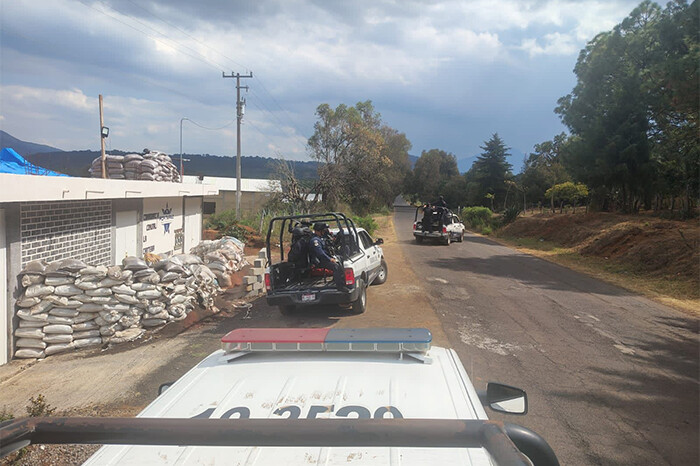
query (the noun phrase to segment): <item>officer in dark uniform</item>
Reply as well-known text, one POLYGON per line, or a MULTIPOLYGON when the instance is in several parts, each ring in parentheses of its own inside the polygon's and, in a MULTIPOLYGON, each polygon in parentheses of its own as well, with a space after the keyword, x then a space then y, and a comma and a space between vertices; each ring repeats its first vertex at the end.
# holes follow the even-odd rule
POLYGON ((428 233, 432 233, 432 223, 433 209, 430 203, 426 203, 423 208, 423 216, 422 223, 423 231, 428 233))
POLYGON ((328 233, 328 225, 324 223, 320 222, 313 225, 314 235, 310 242, 309 249, 309 253, 312 263, 329 270, 333 271, 334 282, 337 288, 341 290, 347 289, 345 282, 344 270, 342 265, 333 257, 329 256, 324 248, 325 243, 322 237, 328 233))

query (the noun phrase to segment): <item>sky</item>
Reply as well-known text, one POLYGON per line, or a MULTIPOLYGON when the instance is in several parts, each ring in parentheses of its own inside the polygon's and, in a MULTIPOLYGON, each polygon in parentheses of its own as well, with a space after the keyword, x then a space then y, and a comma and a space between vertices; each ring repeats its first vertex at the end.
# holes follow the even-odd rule
MULTIPOLYGON (((612 29, 639 3, 621 0, 403 0, 253 0, 3 0, 0 4, 0 128, 18 139, 68 150, 100 150, 98 95, 103 94, 105 124, 110 130, 106 148, 138 152, 148 147, 172 154, 183 152, 230 156, 236 155, 236 81, 222 75, 253 73, 253 78, 240 79, 246 104, 241 131, 242 155, 309 160, 306 142, 313 133, 317 106, 324 103, 334 106, 371 100, 384 123, 405 134, 412 144, 411 155, 435 148, 452 153, 459 160, 480 154, 480 147, 496 132, 516 154, 531 153, 533 146, 567 130, 554 112, 558 99, 571 92, 576 83, 573 71, 580 50, 598 33, 612 29)), ((518 167, 523 160, 509 160, 518 167)))

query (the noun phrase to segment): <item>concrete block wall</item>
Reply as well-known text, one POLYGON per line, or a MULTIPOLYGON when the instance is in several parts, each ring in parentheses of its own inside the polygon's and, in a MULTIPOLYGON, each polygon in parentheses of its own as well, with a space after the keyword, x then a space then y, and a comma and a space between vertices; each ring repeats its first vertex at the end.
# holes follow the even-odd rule
POLYGON ((261 249, 258 254, 258 256, 253 262, 253 266, 248 273, 250 274, 243 277, 243 282, 246 288, 246 296, 253 297, 258 296, 266 292, 264 284, 265 263, 267 261, 265 249, 261 249))
POLYGON ((70 201, 35 202, 20 203, 21 268, 33 260, 43 259, 49 262, 67 258, 79 259, 91 265, 110 265, 112 261, 112 200, 72 200, 70 201))

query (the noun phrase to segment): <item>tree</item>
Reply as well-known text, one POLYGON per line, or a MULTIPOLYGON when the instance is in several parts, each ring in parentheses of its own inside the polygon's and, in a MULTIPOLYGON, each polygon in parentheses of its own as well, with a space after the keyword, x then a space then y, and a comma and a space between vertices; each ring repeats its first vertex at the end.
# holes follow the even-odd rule
POLYGON ((557 184, 553 186, 546 191, 546 196, 550 198, 552 203, 552 211, 554 211, 554 201, 556 200, 560 201, 560 212, 563 212, 563 205, 565 201, 571 202, 574 210, 578 201, 588 196, 589 192, 587 187, 583 184, 579 183, 575 184, 572 182, 564 182, 566 183, 557 184))
POLYGON ((477 159, 472 166, 469 173, 468 181, 474 185, 470 188, 475 196, 475 203, 482 205, 487 194, 492 194, 491 202, 492 206, 499 199, 506 200, 507 187, 505 181, 512 178, 511 164, 507 162, 506 157, 510 155, 506 146, 497 133, 494 133, 491 138, 481 147, 484 151, 477 159))
POLYGON ((420 157, 416 162, 413 172, 413 189, 421 200, 429 202, 434 200, 440 195, 444 195, 443 191, 452 178, 459 175, 456 159, 454 155, 438 149, 432 149, 428 151, 423 151, 420 157))
POLYGON ((542 203, 546 203, 545 191, 550 187, 556 184, 571 180, 570 175, 566 171, 562 163, 562 154, 568 141, 568 139, 565 133, 561 133, 551 140, 543 142, 534 146, 534 152, 530 153, 526 159, 521 173, 519 176, 519 184, 525 198, 542 203))

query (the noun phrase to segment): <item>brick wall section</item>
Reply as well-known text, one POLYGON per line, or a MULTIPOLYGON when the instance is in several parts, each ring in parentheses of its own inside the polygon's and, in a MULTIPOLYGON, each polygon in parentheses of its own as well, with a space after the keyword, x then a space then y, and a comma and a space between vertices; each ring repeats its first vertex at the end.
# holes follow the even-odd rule
POLYGON ((87 200, 82 201, 33 202, 22 203, 20 209, 21 247, 21 255, 22 269, 29 261, 41 259, 52 261, 68 258, 79 259, 91 265, 110 265, 112 261, 112 204, 110 200, 87 200))

